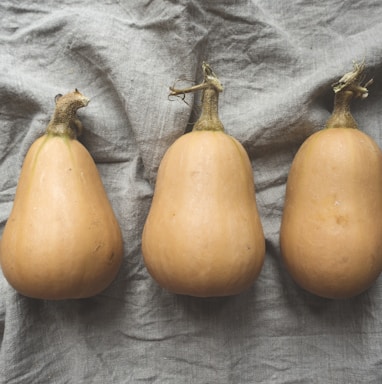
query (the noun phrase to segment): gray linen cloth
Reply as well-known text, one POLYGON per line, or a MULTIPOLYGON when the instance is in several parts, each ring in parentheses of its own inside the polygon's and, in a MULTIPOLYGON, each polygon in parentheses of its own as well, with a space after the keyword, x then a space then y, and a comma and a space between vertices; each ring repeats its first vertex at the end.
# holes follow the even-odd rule
POLYGON ((112 285, 96 297, 81 300, 49 301, 26 298, 14 292, 0 272, 0 382, 8 384, 81 383, 276 383, 280 384, 313 383, 382 383, 382 279, 366 292, 350 300, 329 300, 318 298, 297 287, 281 263, 278 239, 288 171, 294 155, 306 137, 323 127, 332 110, 333 98, 331 84, 352 69, 352 61, 366 61, 369 76, 376 78, 368 99, 354 101, 352 110, 360 128, 382 145, 382 5, 381 1, 305 0, 278 1, 272 0, 208 1, 204 0, 100 1, 45 0, 39 2, 2 0, 0 5, 0 222, 2 231, 11 209, 21 165, 31 143, 44 132, 54 108, 54 95, 77 89, 92 99, 89 106, 78 112, 86 130, 80 139, 94 158, 123 232, 125 247, 123 266, 112 285), (248 151, 253 167, 259 208, 266 238, 266 260, 259 278, 250 290, 234 297, 203 299, 175 295, 161 289, 149 276, 144 266, 140 249, 142 228, 150 205, 158 166, 165 151, 180 135, 191 129, 200 111, 199 95, 187 95, 186 100, 168 99, 168 88, 179 78, 197 82, 202 80, 201 65, 203 59, 210 64, 225 87, 220 99, 220 116, 227 132, 239 140, 248 151))

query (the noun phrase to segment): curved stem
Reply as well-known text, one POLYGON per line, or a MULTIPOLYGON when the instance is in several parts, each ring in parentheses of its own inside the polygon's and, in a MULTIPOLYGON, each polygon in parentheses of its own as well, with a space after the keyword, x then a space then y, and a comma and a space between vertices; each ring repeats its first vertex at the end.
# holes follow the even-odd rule
POLYGON ((350 108, 350 104, 353 98, 360 98, 365 99, 368 95, 368 91, 367 87, 372 84, 373 80, 367 81, 363 86, 365 65, 363 61, 361 64, 354 63, 353 71, 346 74, 337 82, 332 85, 333 90, 335 94, 333 113, 326 123, 326 128, 346 127, 347 128, 359 128, 351 113, 350 108))
POLYGON ((224 127, 218 115, 218 101, 219 93, 223 91, 223 88, 218 78, 207 63, 203 63, 202 67, 204 75, 204 81, 200 84, 184 89, 177 89, 170 86, 170 96, 174 96, 187 93, 194 92, 201 90, 203 91, 202 102, 202 112, 193 129, 195 131, 201 130, 224 131, 224 127))
POLYGON ((76 114, 77 110, 88 105, 89 99, 83 95, 76 89, 76 90, 63 96, 58 94, 55 99, 56 101, 56 105, 55 110, 46 130, 46 133, 55 135, 66 136, 75 139, 82 133, 82 124, 76 114))

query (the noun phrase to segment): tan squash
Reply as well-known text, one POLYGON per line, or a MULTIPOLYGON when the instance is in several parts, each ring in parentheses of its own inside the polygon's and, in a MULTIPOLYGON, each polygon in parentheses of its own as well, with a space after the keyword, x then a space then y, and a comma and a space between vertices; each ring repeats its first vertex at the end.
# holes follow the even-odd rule
POLYGON ((12 210, 4 230, 0 245, 0 261, 3 272, 10 285, 23 295, 35 298, 52 299, 82 298, 92 296, 104 290, 115 277, 122 261, 123 247, 121 232, 115 216, 106 194, 94 161, 83 145, 76 140, 76 133, 82 126, 76 115, 76 110, 88 104, 88 99, 77 91, 56 98, 56 107, 54 115, 47 128, 46 133, 32 144, 23 163, 12 210))
POLYGON ((360 85, 364 65, 355 65, 354 71, 345 75, 333 88, 336 93, 333 113, 324 130, 319 131, 310 136, 299 149, 292 164, 287 182, 285 202, 280 233, 281 253, 287 269, 295 281, 303 288, 317 295, 328 298, 345 298, 354 296, 366 290, 378 277, 382 269, 382 152, 372 138, 357 129, 357 125, 350 113, 349 104, 352 98, 367 95, 367 87, 360 85))
POLYGON ((150 274, 161 286, 175 293, 202 297, 215 296, 223 296, 237 294, 250 287, 260 272, 264 260, 265 246, 263 231, 256 204, 253 174, 248 156, 242 145, 234 138, 226 134, 218 115, 218 94, 222 89, 221 84, 208 65, 203 64, 205 79, 202 84, 185 90, 172 90, 173 95, 203 89, 203 103, 201 116, 194 126, 193 131, 184 135, 174 142, 163 157, 159 169, 151 208, 144 227, 142 239, 142 250, 145 263, 150 274))

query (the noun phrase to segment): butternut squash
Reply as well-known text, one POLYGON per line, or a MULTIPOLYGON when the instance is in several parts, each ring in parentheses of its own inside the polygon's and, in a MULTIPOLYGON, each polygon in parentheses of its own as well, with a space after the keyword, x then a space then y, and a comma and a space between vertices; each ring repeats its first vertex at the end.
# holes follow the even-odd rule
POLYGON ((193 131, 182 136, 173 143, 163 157, 158 172, 152 204, 144 228, 142 238, 142 250, 145 264, 150 274, 161 286, 174 293, 202 297, 235 295, 249 288, 259 274, 264 260, 265 244, 262 226, 256 204, 253 174, 250 161, 244 148, 238 141, 224 132, 223 126, 218 116, 218 94, 223 89, 218 79, 209 66, 204 63, 203 68, 205 78, 203 84, 182 90, 171 89, 172 96, 203 89, 202 114, 194 126, 193 131))
POLYGON ((373 139, 359 130, 350 112, 349 105, 353 98, 367 96, 367 85, 361 86, 363 76, 364 64, 356 64, 354 70, 344 76, 333 87, 335 94, 334 110, 324 130, 319 131, 310 136, 299 149, 293 161, 287 181, 285 202, 280 232, 280 243, 282 256, 287 270, 300 286, 314 294, 328 298, 347 298, 359 294, 368 288, 378 277, 382 269, 382 153, 373 139))
POLYGON ((122 261, 123 247, 121 231, 105 191, 95 164, 89 153, 81 143, 76 140, 77 132, 82 130, 82 125, 76 115, 77 109, 86 106, 89 100, 77 90, 66 95, 56 97, 56 108, 45 134, 34 142, 26 155, 20 175, 12 210, 4 229, 0 245, 0 261, 3 272, 9 283, 20 293, 29 297, 54 300, 72 298, 82 298, 92 296, 104 290, 115 277, 122 261))

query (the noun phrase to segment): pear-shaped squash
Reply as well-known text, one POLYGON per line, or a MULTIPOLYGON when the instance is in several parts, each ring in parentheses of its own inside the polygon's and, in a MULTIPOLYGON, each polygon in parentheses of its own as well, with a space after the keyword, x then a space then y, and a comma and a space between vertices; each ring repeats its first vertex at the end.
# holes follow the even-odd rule
POLYGON ((260 272, 264 260, 265 246, 263 231, 256 204, 253 174, 250 161, 245 150, 237 140, 226 134, 218 116, 217 108, 218 94, 222 89, 220 83, 207 64, 204 64, 205 83, 186 90, 173 90, 172 95, 203 88, 202 114, 194 126, 193 131, 182 136, 172 144, 162 159, 158 172, 152 204, 144 227, 142 239, 142 250, 146 267, 154 279, 163 287, 175 293, 202 297, 235 295, 250 287, 260 272))
POLYGON ((346 298, 354 296, 367 289, 377 278, 382 270, 382 152, 372 138, 357 129, 357 125, 349 111, 349 104, 352 98, 360 96, 367 97, 367 88, 360 85, 364 65, 356 65, 354 71, 345 75, 333 88, 336 93, 333 114, 327 123, 326 128, 311 135, 298 150, 291 167, 287 182, 285 202, 280 232, 281 253, 287 269, 295 281, 307 291, 326 298, 346 298))
POLYGON ((44 135, 36 140, 29 149, 23 164, 11 213, 4 229, 0 245, 0 261, 3 272, 10 285, 23 295, 35 298, 53 299, 82 298, 92 296, 105 289, 115 277, 122 261, 123 245, 120 228, 106 194, 94 161, 83 145, 76 140, 76 133, 82 126, 76 115, 77 109, 87 105, 89 100, 77 91, 56 98, 56 107, 54 115, 44 135))

